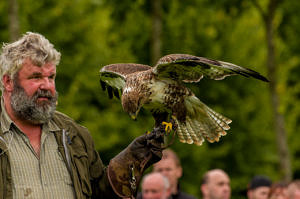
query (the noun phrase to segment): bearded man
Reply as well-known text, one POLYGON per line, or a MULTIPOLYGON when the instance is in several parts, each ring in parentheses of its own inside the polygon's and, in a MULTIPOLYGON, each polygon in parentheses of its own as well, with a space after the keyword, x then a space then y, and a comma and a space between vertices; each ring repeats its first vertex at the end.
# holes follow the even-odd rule
POLYGON ((3 45, 0 60, 1 89, 2 93, 0 113, 0 198, 80 198, 108 198, 133 197, 136 193, 136 188, 145 169, 161 158, 161 145, 163 140, 159 133, 162 129, 155 129, 152 133, 138 137, 125 149, 118 155, 111 160, 107 168, 103 164, 98 153, 94 147, 94 143, 87 129, 75 123, 72 119, 56 110, 58 96, 55 86, 56 68, 60 60, 60 54, 48 40, 40 34, 28 32, 16 42, 3 45))

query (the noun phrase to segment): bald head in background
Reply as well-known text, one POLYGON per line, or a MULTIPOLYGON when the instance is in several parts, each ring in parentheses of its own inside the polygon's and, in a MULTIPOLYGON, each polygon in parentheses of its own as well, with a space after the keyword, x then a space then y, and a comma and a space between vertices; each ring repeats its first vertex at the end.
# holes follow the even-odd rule
POLYGON ((170 196, 171 192, 170 189, 170 185, 167 178, 161 174, 156 172, 152 173, 151 173, 144 176, 142 183, 142 198, 145 199, 166 199, 170 196))
POLYGON ((288 199, 300 199, 300 180, 295 180, 293 181, 288 185, 287 192, 288 199))
POLYGON ((201 190, 203 198, 204 199, 229 199, 231 196, 230 179, 226 172, 220 169, 212 169, 214 170, 210 170, 203 175, 201 186, 201 190))

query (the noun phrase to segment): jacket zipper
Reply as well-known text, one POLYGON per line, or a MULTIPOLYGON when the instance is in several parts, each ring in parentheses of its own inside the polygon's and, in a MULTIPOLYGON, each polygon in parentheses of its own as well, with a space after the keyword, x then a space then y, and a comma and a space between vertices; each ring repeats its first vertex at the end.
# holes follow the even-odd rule
POLYGON ((67 146, 67 133, 64 128, 62 131, 62 141, 64 149, 67 162, 67 167, 69 171, 71 176, 73 176, 71 164, 71 160, 69 150, 67 146))

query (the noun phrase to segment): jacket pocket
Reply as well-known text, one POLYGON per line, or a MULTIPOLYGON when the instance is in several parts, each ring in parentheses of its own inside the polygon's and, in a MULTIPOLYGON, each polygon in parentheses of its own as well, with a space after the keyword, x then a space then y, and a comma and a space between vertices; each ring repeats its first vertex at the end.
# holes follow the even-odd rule
POLYGON ((88 156, 86 152, 82 150, 76 150, 74 154, 74 161, 77 172, 79 179, 81 185, 82 191, 87 197, 91 197, 92 195, 92 191, 90 179, 89 168, 88 156))

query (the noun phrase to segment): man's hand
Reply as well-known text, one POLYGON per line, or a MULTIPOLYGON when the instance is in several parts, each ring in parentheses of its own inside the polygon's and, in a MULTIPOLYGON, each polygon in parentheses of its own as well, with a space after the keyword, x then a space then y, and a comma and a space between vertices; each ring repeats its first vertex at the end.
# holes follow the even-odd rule
POLYGON ((108 177, 113 189, 119 197, 130 197, 136 194, 137 188, 139 184, 144 171, 150 166, 161 159, 162 155, 164 137, 164 128, 158 127, 154 128, 152 132, 148 134, 147 133, 143 135, 138 137, 130 143, 128 147, 111 160, 108 169, 108 177))

